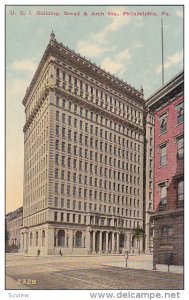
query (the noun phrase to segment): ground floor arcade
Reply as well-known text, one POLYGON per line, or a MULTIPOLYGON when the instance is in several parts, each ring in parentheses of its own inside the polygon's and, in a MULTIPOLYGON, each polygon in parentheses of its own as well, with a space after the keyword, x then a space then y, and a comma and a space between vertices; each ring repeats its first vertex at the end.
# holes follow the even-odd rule
POLYGON ((42 225, 29 228, 23 228, 21 231, 21 243, 20 252, 25 253, 31 255, 46 255, 50 254, 55 255, 60 253, 65 254, 79 254, 98 254, 105 253, 103 254, 114 253, 125 253, 125 251, 129 251, 129 253, 138 253, 139 247, 142 249, 142 240, 140 247, 138 242, 133 237, 132 230, 119 229, 111 228, 101 228, 97 226, 94 227, 90 226, 74 226, 70 227, 66 226, 59 226, 51 224, 46 224, 42 225))

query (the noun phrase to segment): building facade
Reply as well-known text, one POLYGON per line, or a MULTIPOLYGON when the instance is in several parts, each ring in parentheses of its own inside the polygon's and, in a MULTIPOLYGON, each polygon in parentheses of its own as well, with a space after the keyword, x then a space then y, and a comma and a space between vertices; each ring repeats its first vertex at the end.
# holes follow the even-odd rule
POLYGON ((77 254, 83 253, 120 253, 124 251, 137 252, 137 242, 133 237, 133 228, 143 227, 143 166, 144 142, 143 117, 144 105, 143 92, 137 90, 69 49, 57 41, 53 32, 49 43, 23 100, 25 108, 26 121, 24 127, 24 190, 23 227, 21 233, 21 252, 36 254, 38 250, 42 254, 57 254, 61 252, 77 254))
POLYGON ((154 215, 152 216, 152 220, 154 228, 154 249, 153 253, 154 265, 158 263, 166 263, 169 255, 171 263, 178 265, 183 265, 184 237, 184 165, 184 127, 183 123, 184 119, 184 72, 180 73, 154 94, 148 99, 146 103, 149 109, 154 112, 154 215))
POLYGON ((153 186, 154 178, 154 113, 147 108, 145 110, 145 119, 144 117, 145 125, 144 123, 145 131, 145 140, 144 163, 144 247, 145 253, 149 254, 153 252, 153 227, 150 221, 150 218, 154 211, 154 205, 153 201, 154 197, 154 190, 153 186))
POLYGON ((8 240, 7 244, 8 248, 10 251, 13 250, 20 249, 20 230, 23 224, 23 207, 20 207, 14 211, 7 214, 6 217, 6 229, 8 233, 8 240), (12 250, 11 248, 12 246, 12 250))

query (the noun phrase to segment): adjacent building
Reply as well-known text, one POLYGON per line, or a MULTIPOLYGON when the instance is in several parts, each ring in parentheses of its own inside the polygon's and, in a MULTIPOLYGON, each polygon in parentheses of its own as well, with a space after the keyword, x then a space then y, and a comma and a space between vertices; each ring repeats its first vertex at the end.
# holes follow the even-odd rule
POLYGON ((23 226, 21 232, 21 251, 26 253, 57 254, 61 252, 73 254, 90 253, 120 253, 126 250, 132 253, 138 251, 137 242, 133 237, 133 228, 143 227, 143 166, 144 144, 144 128, 143 117, 144 107, 143 90, 139 91, 120 79, 112 75, 57 41, 53 32, 49 43, 23 100, 23 104, 25 108, 26 121, 24 127, 24 187, 23 226))
POLYGON ((145 140, 144 163, 144 200, 143 198, 144 204, 144 242, 144 247, 143 247, 146 254, 149 254, 153 252, 153 227, 150 221, 151 215, 153 214, 154 210, 154 189, 153 185, 154 179, 154 112, 150 111, 148 107, 146 107, 145 112, 144 122, 145 122, 144 126, 145 130, 145 140))
POLYGON ((154 213, 151 219, 154 228, 153 253, 154 266, 159 263, 167 263, 169 258, 171 263, 178 265, 182 265, 184 259, 183 255, 184 247, 184 230, 183 226, 184 218, 184 128, 183 124, 184 118, 184 73, 181 72, 146 100, 146 104, 149 110, 154 113, 154 159, 153 172, 154 182, 153 186, 154 200, 154 213))
POLYGON ((22 227, 23 223, 23 207, 20 207, 14 211, 7 214, 6 217, 6 229, 8 233, 7 236, 8 236, 7 247, 8 245, 7 250, 10 251, 16 250, 20 249, 20 228, 22 227))

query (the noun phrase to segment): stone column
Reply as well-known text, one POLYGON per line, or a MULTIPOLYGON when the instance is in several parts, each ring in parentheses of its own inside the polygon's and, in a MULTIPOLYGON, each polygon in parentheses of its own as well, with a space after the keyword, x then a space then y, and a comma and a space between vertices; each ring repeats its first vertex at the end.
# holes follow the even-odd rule
POLYGON ((124 249, 128 250, 129 248, 128 241, 129 243, 128 235, 124 235, 124 249))
POLYGON ((92 250, 92 254, 96 254, 95 248, 96 234, 96 233, 93 229, 93 241, 92 250))
POLYGON ((131 252, 132 246, 132 233, 130 233, 129 236, 129 251, 131 254, 132 250, 131 252))
POLYGON ((20 251, 23 252, 24 250, 24 236, 22 232, 21 235, 21 240, 20 251))
POLYGON ((100 231, 100 235, 99 244, 99 253, 102 253, 102 231, 100 231))
POLYGON ((91 240, 90 236, 91 232, 87 230, 86 233, 86 248, 88 253, 91 253, 91 247, 90 242, 91 244, 91 240))
POLYGON ((116 235, 117 239, 116 252, 118 255, 119 251, 119 232, 117 232, 116 235))
POLYGON ((76 247, 76 232, 73 231, 73 238, 74 236, 73 243, 73 247, 76 247))
POLYGON ((59 230, 56 230, 56 248, 58 245, 58 234, 59 230))
POLYGON ((112 232, 112 248, 111 252, 114 253, 115 251, 115 243, 114 232, 112 232))
POLYGON ((84 247, 84 238, 85 240, 84 232, 82 230, 82 247, 84 247))
POLYGON ((73 230, 71 229, 69 233, 69 243, 68 247, 69 247, 72 253, 73 250, 73 230))
POLYGON ((108 237, 109 233, 107 231, 106 233, 106 248, 105 253, 109 253, 108 248, 108 237))

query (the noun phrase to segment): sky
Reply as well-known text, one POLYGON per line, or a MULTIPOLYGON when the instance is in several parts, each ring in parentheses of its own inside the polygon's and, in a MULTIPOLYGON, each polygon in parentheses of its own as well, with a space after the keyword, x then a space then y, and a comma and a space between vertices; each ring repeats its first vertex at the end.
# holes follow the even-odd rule
POLYGON ((50 34, 53 29, 57 40, 98 65, 102 68, 117 76, 138 89, 143 87, 145 99, 161 87, 161 19, 163 19, 164 29, 164 55, 165 83, 183 69, 183 6, 74 6, 6 6, 6 13, 6 212, 12 211, 23 204, 23 163, 24 151, 23 128, 25 120, 24 109, 22 101, 40 60, 50 40, 50 34), (41 15, 45 13, 51 12, 58 15, 41 15), (71 16, 64 13, 74 13, 79 15, 71 16))

